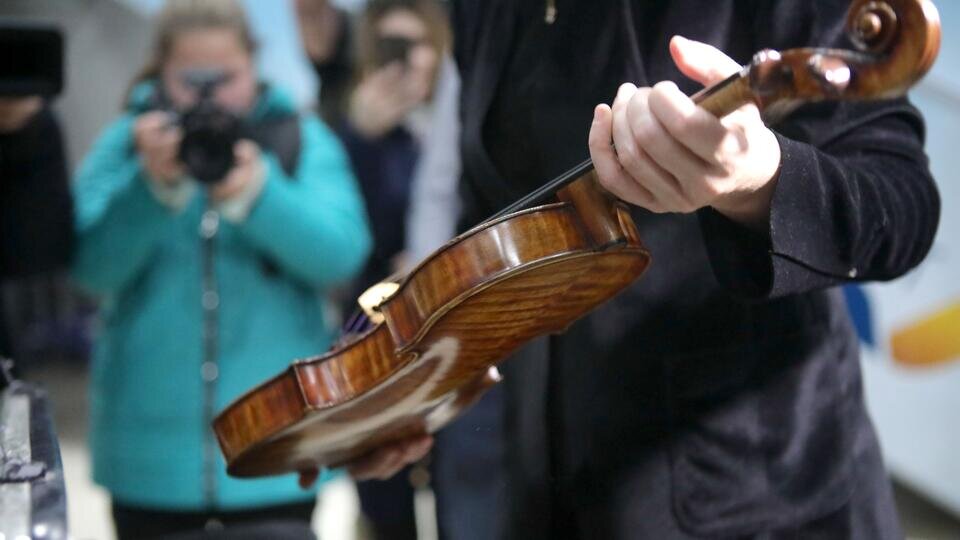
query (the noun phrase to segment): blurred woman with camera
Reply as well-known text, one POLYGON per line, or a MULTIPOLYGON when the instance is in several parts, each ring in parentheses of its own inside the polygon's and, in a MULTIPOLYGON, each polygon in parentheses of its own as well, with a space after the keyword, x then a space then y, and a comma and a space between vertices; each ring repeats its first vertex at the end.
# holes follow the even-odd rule
POLYGON ((152 59, 132 88, 123 115, 105 130, 79 169, 75 183, 78 242, 74 274, 79 283, 102 298, 102 327, 96 348, 92 380, 91 437, 94 479, 110 491, 119 538, 143 538, 205 527, 267 519, 295 519, 305 529, 313 510, 315 494, 300 489, 294 476, 242 481, 228 478, 209 424, 213 415, 246 390, 282 370, 294 359, 323 352, 331 344, 320 294, 331 284, 350 279, 364 262, 371 245, 363 205, 343 150, 335 137, 315 116, 298 116, 290 99, 277 89, 258 81, 253 58, 256 48, 237 0, 169 0, 158 18, 152 59), (220 175, 210 173, 222 159, 227 163, 220 175))

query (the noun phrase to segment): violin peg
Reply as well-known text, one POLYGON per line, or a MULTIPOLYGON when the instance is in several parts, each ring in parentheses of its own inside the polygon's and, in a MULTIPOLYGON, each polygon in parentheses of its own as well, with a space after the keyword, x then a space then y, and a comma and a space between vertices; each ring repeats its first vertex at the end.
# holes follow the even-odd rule
POLYGON ((837 57, 820 54, 814 54, 809 59, 806 65, 812 76, 819 84, 825 95, 830 96, 839 96, 843 94, 849 85, 852 77, 852 73, 848 64, 843 60, 837 57))
POLYGON ((794 83, 794 74, 791 65, 783 61, 783 56, 779 51, 771 49, 764 49, 754 54, 749 66, 749 87, 756 96, 757 101, 764 101, 775 98, 790 90, 794 83))

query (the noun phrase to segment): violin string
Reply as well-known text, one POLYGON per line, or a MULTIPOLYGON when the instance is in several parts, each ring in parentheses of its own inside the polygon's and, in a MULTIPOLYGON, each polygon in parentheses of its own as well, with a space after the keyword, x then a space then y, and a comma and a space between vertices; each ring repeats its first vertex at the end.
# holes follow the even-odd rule
MULTIPOLYGON (((483 223, 489 223, 510 214, 543 202, 553 197, 558 190, 572 183, 594 169, 593 161, 588 158, 572 168, 564 172, 540 187, 529 193, 484 221, 483 223)), ((362 310, 357 309, 343 327, 341 334, 345 337, 352 334, 357 334, 369 328, 370 322, 362 310)), ((694 96, 695 101, 700 102, 718 89, 716 88, 707 88, 711 92, 702 91, 694 96)), ((727 86, 742 76, 742 74, 735 74, 717 86, 718 88, 727 86)), ((402 280, 402 273, 398 272, 384 280, 397 282, 402 280)))
POLYGON ((559 189, 569 184, 578 179, 593 169, 593 164, 591 158, 584 161, 572 168, 508 206, 484 222, 489 222, 543 201, 551 197, 559 189))
POLYGON ((354 333, 359 325, 363 313, 361 309, 356 308, 350 317, 344 325, 341 334, 347 334, 354 333))

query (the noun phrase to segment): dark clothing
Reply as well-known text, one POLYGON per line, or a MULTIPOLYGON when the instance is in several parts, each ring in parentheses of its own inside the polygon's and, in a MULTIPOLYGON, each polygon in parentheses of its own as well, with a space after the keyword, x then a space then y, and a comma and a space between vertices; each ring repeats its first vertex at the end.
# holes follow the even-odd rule
POLYGON ((420 152, 418 143, 406 129, 398 126, 377 139, 369 139, 359 134, 346 122, 335 129, 348 154, 365 201, 374 241, 373 251, 363 272, 357 280, 359 288, 358 294, 351 297, 351 302, 369 286, 389 276, 392 272, 391 264, 394 257, 404 250, 405 242, 406 220, 414 171, 420 152))
MULTIPOLYGON (((347 151, 364 198, 373 237, 373 250, 361 274, 354 280, 352 289, 347 296, 343 311, 346 316, 357 310, 356 299, 369 287, 393 274, 393 261, 405 248, 407 215, 415 166, 420 154, 418 143, 406 129, 398 126, 377 139, 368 139, 354 130, 347 121, 338 125, 336 131, 347 151)), ((410 468, 408 467, 389 479, 361 481, 357 486, 362 512, 368 518, 376 539, 415 539, 417 535, 414 508, 414 491, 408 479, 410 468)))
POLYGON ((195 538, 189 534, 194 532, 197 538, 260 538, 311 539, 315 538, 309 527, 316 502, 286 504, 248 510, 224 512, 178 512, 160 511, 113 503, 112 512, 117 537, 121 540, 130 539, 144 540, 154 538, 195 538), (259 536, 250 533, 260 531, 259 536), (260 529, 250 529, 252 525, 260 529), (204 530, 208 534, 199 534, 204 530))
POLYGON ((492 387, 474 406, 434 435, 435 441, 431 456, 432 487, 436 497, 436 512, 440 539, 456 540, 487 540, 502 538, 503 518, 499 505, 503 504, 507 488, 502 467, 504 443, 502 435, 504 416, 502 412, 504 385, 492 387))
POLYGON ((324 122, 331 126, 336 126, 344 123, 348 107, 350 90, 354 72, 354 63, 352 41, 353 27, 348 13, 336 8, 336 16, 340 19, 339 23, 340 33, 331 56, 323 62, 313 61, 313 67, 320 80, 319 113, 324 122))
MULTIPOLYGON (((323 119, 332 126, 346 149, 364 198, 373 237, 373 250, 364 268, 346 295, 342 311, 347 318, 358 309, 356 300, 367 288, 393 274, 393 261, 405 248, 407 215, 415 166, 420 154, 418 142, 402 125, 377 138, 371 140, 357 132, 348 121, 347 114, 354 70, 353 50, 351 46, 352 22, 346 12, 339 11, 341 33, 333 55, 324 63, 313 63, 321 82, 320 111, 323 119)), ((417 534, 414 507, 414 491, 408 478, 411 468, 407 467, 389 479, 364 481, 357 484, 361 510, 368 520, 377 539, 415 539, 417 534)))
POLYGON ((414 540, 418 539, 415 515, 414 489, 410 481, 411 466, 407 466, 390 478, 383 480, 370 480, 357 482, 356 486, 362 514, 368 521, 371 531, 371 540, 414 540))
MULTIPOLYGON (((775 128, 783 152, 767 236, 753 233, 708 208, 689 215, 633 211, 642 239, 653 255, 653 265, 637 283, 559 336, 538 340, 505 364, 506 398, 507 536, 518 538, 644 538, 749 537, 902 538, 875 436, 864 408, 856 340, 837 285, 849 280, 892 279, 920 263, 931 245, 939 215, 939 199, 922 149, 923 123, 916 110, 903 99, 880 103, 834 103, 803 107, 775 128)), ((554 25, 544 23, 544 3, 515 0, 463 0, 455 4, 456 55, 462 78, 464 228, 474 224, 588 156, 587 135, 596 103, 611 102, 620 83, 631 81, 643 87, 670 78, 689 94, 699 88, 680 74, 669 56, 668 41, 675 34, 710 43, 742 63, 760 48, 788 49, 805 45, 850 47, 841 33, 848 2, 714 0, 655 2, 557 0, 558 17, 554 25)))
MULTIPOLYGON (((45 107, 21 129, 11 133, 0 134, 0 280, 36 275, 65 268, 70 259, 73 246, 73 210, 67 177, 64 146, 59 126, 51 111, 45 107)), ((12 354, 3 319, 3 301, 0 297, 0 356, 12 354)))

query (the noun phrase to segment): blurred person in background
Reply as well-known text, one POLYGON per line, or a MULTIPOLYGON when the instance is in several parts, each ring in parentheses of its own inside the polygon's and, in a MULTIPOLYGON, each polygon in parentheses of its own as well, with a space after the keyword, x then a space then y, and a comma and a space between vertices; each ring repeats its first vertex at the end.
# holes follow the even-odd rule
MULTIPOLYGON (((8 281, 65 269, 69 262, 73 247, 73 210, 67 178, 63 139, 58 121, 40 96, 0 96, 0 284, 8 281)), ((0 356, 13 356, 14 348, 4 317, 6 305, 0 288, 0 356)))
POLYGON ((356 55, 355 82, 348 96, 347 110, 341 122, 332 126, 343 142, 353 165, 369 211, 374 240, 373 254, 358 281, 358 292, 402 268, 406 226, 412 183, 434 111, 433 100, 443 58, 449 58, 450 36, 448 16, 436 0, 374 0, 368 3, 358 22, 356 33, 356 55))
MULTIPOLYGON (((457 162, 456 137, 438 142, 431 131, 456 132, 456 90, 442 105, 435 100, 441 81, 447 89, 457 79, 450 55, 451 39, 448 14, 436 0, 374 0, 368 3, 354 25, 345 13, 324 0, 298 0, 297 7, 304 47, 321 79, 320 110, 343 141, 357 175, 370 216, 374 241, 373 254, 343 304, 346 315, 355 310, 357 297, 371 285, 418 261, 404 257, 405 248, 409 235, 407 219, 416 182, 429 197, 438 181, 454 189, 459 168, 449 168, 450 158, 457 162)), ((369 520, 377 538, 417 538, 410 469, 387 481, 373 480, 358 482, 362 511, 369 520)), ((442 240, 423 240, 437 245, 450 238, 455 218, 450 216, 450 232, 441 232, 442 240)), ((420 231, 431 237, 431 231, 421 225, 420 231)), ((437 211, 424 218, 435 219, 437 211)), ((437 204, 426 204, 432 210, 437 204)))
MULTIPOLYGON (((390 44, 391 36, 414 41, 448 24, 446 12, 440 13, 434 2, 384 1, 370 3, 361 21, 354 26, 346 13, 325 0, 298 0, 297 9, 304 47, 321 80, 320 110, 344 139, 358 173, 371 213, 376 241, 374 256, 345 305, 347 313, 354 309, 354 299, 363 289, 397 271, 407 271, 455 236, 460 204, 457 188, 461 171, 459 144, 459 107, 460 79, 447 49, 436 48, 438 63, 426 55, 385 64, 382 56, 397 57, 390 44), (416 92, 406 102, 404 92, 391 92, 394 87, 401 88, 406 66, 418 61, 422 80, 429 80, 430 66, 437 66, 428 98, 421 102, 416 92), (356 71, 357 84, 350 88, 351 71, 356 71)), ((437 527, 441 536, 463 540, 499 537, 498 505, 503 495, 502 390, 496 386, 465 414, 436 435, 436 443, 429 460, 430 483, 435 495, 437 527)), ((385 481, 373 480, 358 483, 362 509, 380 538, 414 538, 416 531, 411 468, 385 481)))
POLYGON ((300 35, 304 51, 320 80, 320 98, 318 104, 318 110, 323 120, 332 126, 341 124, 348 108, 347 104, 355 69, 355 55, 353 33, 350 15, 327 0, 295 0, 295 7, 300 35))
POLYGON ((315 117, 298 115, 290 99, 279 90, 259 81, 253 64, 255 48, 241 6, 234 0, 170 0, 159 14, 152 56, 132 87, 123 114, 104 131, 79 168, 75 181, 78 245, 73 271, 77 282, 102 299, 102 329, 95 348, 91 394, 91 438, 94 479, 111 493, 115 527, 120 538, 144 538, 200 529, 281 519, 293 521, 307 535, 316 495, 298 488, 295 476, 240 481, 228 477, 209 425, 213 415, 243 392, 287 367, 291 360, 325 351, 331 342, 320 294, 333 283, 349 280, 362 265, 371 245, 362 201, 340 143, 315 117), (232 147, 233 163, 224 175, 201 183, 181 159, 185 132, 178 124, 199 98, 197 88, 187 83, 196 73, 219 74, 212 96, 216 106, 244 119, 245 133, 232 147))

